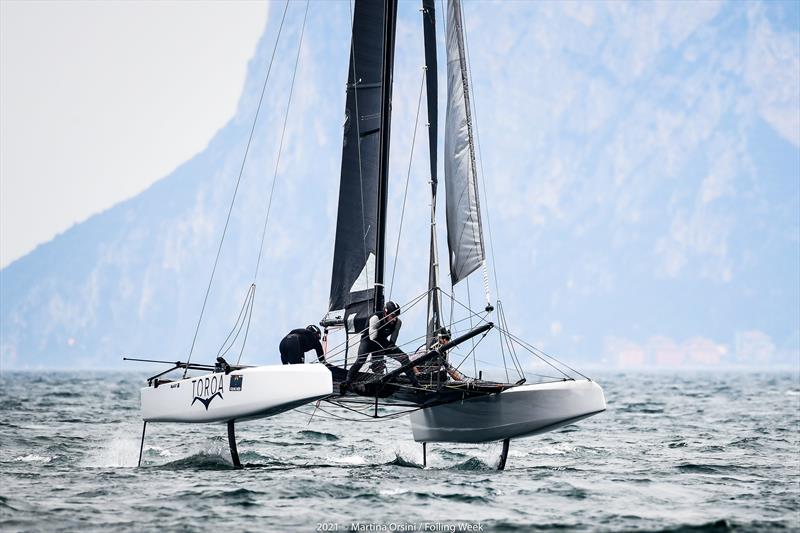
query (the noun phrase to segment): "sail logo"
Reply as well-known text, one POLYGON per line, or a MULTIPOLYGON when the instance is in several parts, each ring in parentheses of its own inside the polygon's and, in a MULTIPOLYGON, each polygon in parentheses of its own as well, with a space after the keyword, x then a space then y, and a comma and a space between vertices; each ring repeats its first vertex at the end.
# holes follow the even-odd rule
POLYGON ((194 405, 199 400, 204 406, 207 411, 210 404, 213 399, 217 397, 224 399, 222 395, 223 391, 223 376, 212 375, 192 380, 193 395, 193 399, 190 406, 194 405))

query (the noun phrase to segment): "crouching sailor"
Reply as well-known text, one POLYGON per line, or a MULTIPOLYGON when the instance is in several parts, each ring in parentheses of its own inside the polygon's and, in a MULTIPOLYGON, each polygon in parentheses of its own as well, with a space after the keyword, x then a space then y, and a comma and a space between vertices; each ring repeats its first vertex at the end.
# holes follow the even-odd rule
MULTIPOLYGON (((383 311, 373 314, 369 320, 369 326, 362 334, 356 361, 349 369, 346 381, 342 385, 346 389, 350 384, 366 361, 367 357, 371 354, 371 362, 370 367, 374 373, 384 373, 386 368, 384 361, 384 356, 389 356, 396 360, 402 365, 409 362, 409 357, 395 344, 402 324, 398 316, 400 312, 400 306, 389 300, 385 305, 383 311)), ((404 371, 414 387, 421 387, 415 375, 415 368, 404 371)))
MULTIPOLYGON (((424 345, 414 354, 410 355, 410 360, 414 361, 427 354, 431 350, 436 350, 444 346, 450 342, 451 338, 450 330, 442 326, 437 332, 429 348, 424 345)), ((458 370, 449 363, 446 356, 440 356, 433 361, 426 365, 425 371, 431 372, 435 372, 442 368, 446 371, 453 380, 458 381, 464 381, 464 376, 458 370)))
POLYGON ((314 325, 310 325, 303 329, 294 329, 285 336, 280 343, 279 348, 281 356, 281 360, 283 364, 301 364, 305 362, 305 352, 314 349, 319 360, 323 355, 323 349, 320 342, 321 336, 320 329, 314 325))

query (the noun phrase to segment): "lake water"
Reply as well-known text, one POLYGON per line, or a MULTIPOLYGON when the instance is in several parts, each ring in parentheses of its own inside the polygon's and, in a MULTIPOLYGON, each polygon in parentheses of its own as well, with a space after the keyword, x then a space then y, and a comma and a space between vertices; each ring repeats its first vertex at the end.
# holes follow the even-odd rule
POLYGON ((0 530, 62 530, 343 531, 523 531, 553 529, 565 531, 745 531, 800 530, 800 380, 796 374, 614 374, 595 376, 606 390, 607 412, 548 434, 512 442, 506 472, 495 471, 501 445, 429 445, 428 468, 422 468, 421 446, 412 440, 407 418, 378 422, 344 422, 309 416, 313 407, 236 426, 244 470, 232 471, 224 424, 203 426, 150 424, 141 468, 136 468, 141 430, 137 395, 146 373, 7 373, 0 375, 0 478, 0 530))

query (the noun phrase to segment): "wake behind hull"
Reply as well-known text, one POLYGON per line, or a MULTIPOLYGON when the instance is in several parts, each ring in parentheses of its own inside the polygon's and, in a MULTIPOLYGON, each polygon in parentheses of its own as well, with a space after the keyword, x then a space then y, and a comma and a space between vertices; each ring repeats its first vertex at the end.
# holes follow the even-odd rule
POLYGON ((546 432, 604 411, 606 406, 602 388, 593 381, 579 380, 518 386, 493 395, 477 397, 422 409, 414 412, 410 416, 414 440, 418 442, 454 442, 471 443, 488 442, 534 435, 546 432))
POLYGON ((249 420, 276 415, 332 394, 332 375, 323 365, 311 364, 294 365, 274 365, 246 368, 226 373, 211 373, 181 380, 162 383, 157 387, 141 388, 141 407, 142 417, 145 422, 163 422, 200 423, 249 420))

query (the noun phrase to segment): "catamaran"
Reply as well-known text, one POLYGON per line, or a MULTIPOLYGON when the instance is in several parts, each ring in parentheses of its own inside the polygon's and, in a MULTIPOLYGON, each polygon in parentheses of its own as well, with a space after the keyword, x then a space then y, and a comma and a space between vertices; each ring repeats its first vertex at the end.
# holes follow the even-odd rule
MULTIPOLYGON (((151 377, 142 392, 143 441, 147 422, 227 422, 233 464, 240 467, 233 422, 269 416, 316 401, 316 410, 337 409, 337 420, 362 417, 391 418, 409 414, 413 438, 423 446, 423 466, 427 465, 427 443, 473 443, 502 441, 503 445, 498 468, 504 470, 511 440, 547 432, 606 410, 603 389, 591 379, 511 333, 501 300, 490 297, 477 165, 475 107, 470 95, 471 79, 460 0, 448 0, 446 23, 447 94, 443 157, 450 292, 440 286, 437 239, 438 149, 438 91, 435 0, 421 0, 425 57, 420 94, 426 93, 430 174, 430 218, 427 289, 402 307, 405 314, 423 301, 427 303, 425 331, 419 334, 417 351, 394 367, 380 365, 358 372, 348 371, 359 355, 359 346, 371 317, 383 310, 388 207, 388 178, 397 0, 355 0, 351 13, 352 24, 340 182, 329 306, 319 325, 324 326, 325 353, 311 364, 251 367, 228 365, 223 358, 215 366, 176 362, 167 372, 151 377), (504 364, 505 381, 484 380, 481 372, 468 376, 463 363, 490 332, 499 339, 497 352, 504 364), (484 309, 474 310, 454 297, 455 286, 475 273, 482 272, 486 303, 484 309), (523 351, 547 365, 557 376, 539 376, 535 383, 518 357, 523 351), (168 371, 183 369, 184 377, 173 382, 162 378, 168 371), (450 319, 443 319, 443 300, 450 300, 450 319), (473 347, 458 363, 455 356, 467 345, 473 347), (189 370, 207 371, 194 379, 186 376, 189 370)), ((236 325, 248 325, 255 285, 251 286, 236 325)), ((372 361, 382 356, 373 352, 372 361)))
MULTIPOLYGON (((434 0, 422 0, 425 65, 423 73, 427 98, 431 196, 428 287, 410 306, 427 299, 427 326, 417 358, 389 372, 360 372, 351 386, 347 376, 347 366, 354 361, 370 316, 383 310, 389 151, 397 1, 355 1, 347 92, 338 215, 329 308, 322 322, 327 334, 337 329, 345 331, 345 342, 328 352, 322 362, 331 370, 335 389, 348 380, 348 389, 327 399, 328 403, 372 417, 391 416, 409 411, 413 438, 423 444, 423 464, 427 463, 426 444, 430 442, 504 442, 499 468, 505 468, 510 439, 543 433, 606 410, 602 387, 516 337, 508 329, 501 303, 490 304, 475 148, 473 110, 461 1, 449 0, 446 26, 447 92, 444 150, 444 176, 446 199, 446 224, 451 288, 475 272, 483 271, 488 305, 480 313, 466 307, 469 319, 480 323, 455 338, 437 342, 437 333, 445 327, 441 311, 443 290, 439 282, 436 223, 438 130, 436 24, 434 0), (478 376, 466 377, 463 371, 451 372, 450 356, 459 346, 487 335, 492 330, 499 335, 503 360, 511 359, 520 378, 513 382, 487 381, 478 376), (562 374, 561 378, 529 384, 515 352, 525 349, 562 374), (412 368, 420 372, 419 386, 414 386, 405 375, 412 368), (488 320, 497 307, 498 323, 488 320), (381 414, 380 408, 397 408, 389 414, 381 414), (369 403, 375 407, 368 413, 362 407, 369 403)), ((458 327, 451 318, 450 328, 458 327)))

